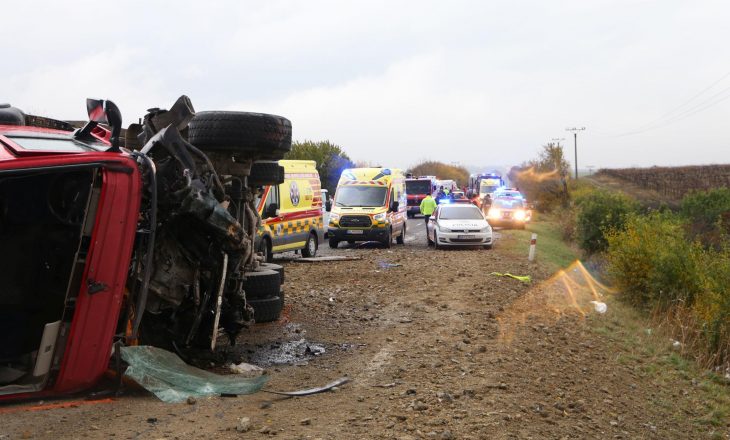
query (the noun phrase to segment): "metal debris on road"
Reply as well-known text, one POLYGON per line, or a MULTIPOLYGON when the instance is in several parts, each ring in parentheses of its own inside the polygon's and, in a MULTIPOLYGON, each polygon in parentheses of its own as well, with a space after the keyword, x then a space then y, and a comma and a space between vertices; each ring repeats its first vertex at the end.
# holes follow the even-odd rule
POLYGON ((293 259, 292 261, 296 262, 315 263, 323 262, 342 261, 348 261, 361 260, 363 257, 353 256, 325 256, 321 257, 313 257, 293 259))
POLYGON ((286 392, 267 390, 262 390, 262 391, 273 394, 288 396, 293 397, 306 396, 321 393, 332 389, 340 386, 349 382, 351 378, 343 377, 325 385, 322 387, 313 388, 301 390, 296 391, 286 392))

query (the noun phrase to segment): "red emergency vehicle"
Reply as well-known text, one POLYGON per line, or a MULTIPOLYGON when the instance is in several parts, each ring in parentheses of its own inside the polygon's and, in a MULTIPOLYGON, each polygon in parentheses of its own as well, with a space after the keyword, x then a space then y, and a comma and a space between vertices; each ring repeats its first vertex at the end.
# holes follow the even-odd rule
POLYGON ((405 182, 406 186, 407 202, 407 214, 409 218, 413 218, 416 214, 420 214, 420 203, 429 194, 433 195, 437 188, 435 176, 421 176, 419 177, 408 177, 405 182))

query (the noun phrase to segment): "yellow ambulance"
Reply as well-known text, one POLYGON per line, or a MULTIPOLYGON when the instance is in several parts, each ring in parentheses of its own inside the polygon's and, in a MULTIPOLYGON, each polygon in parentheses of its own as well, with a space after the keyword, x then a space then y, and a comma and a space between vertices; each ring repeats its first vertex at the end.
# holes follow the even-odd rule
POLYGON ((342 170, 329 220, 328 229, 329 247, 336 248, 342 240, 350 243, 366 241, 377 241, 386 247, 390 247, 394 237, 398 244, 403 244, 406 232, 407 202, 405 186, 405 177, 402 170, 385 168, 355 168, 342 170))
POLYGON ((284 182, 278 185, 265 186, 257 202, 258 211, 263 223, 259 229, 257 249, 270 263, 273 253, 300 250, 303 257, 314 257, 320 244, 324 238, 324 228, 322 211, 321 184, 315 161, 301 160, 280 160, 279 165, 284 168, 284 182))

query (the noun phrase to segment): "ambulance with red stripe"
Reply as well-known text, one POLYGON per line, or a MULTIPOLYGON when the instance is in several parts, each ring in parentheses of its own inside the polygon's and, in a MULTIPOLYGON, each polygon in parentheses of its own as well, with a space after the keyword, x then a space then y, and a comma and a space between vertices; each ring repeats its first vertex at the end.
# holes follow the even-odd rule
POLYGON ((407 203, 405 176, 401 169, 379 168, 355 168, 343 170, 337 188, 328 226, 329 246, 336 249, 341 241, 346 241, 351 244, 356 242, 376 241, 389 248, 394 238, 398 244, 403 244, 406 233, 407 203))
POLYGON ((315 257, 319 246, 324 238, 324 228, 322 210, 321 184, 315 161, 301 160, 280 160, 279 164, 284 170, 284 183, 264 187, 258 201, 257 207, 263 223, 259 229, 257 249, 270 262, 274 253, 299 250, 304 257, 315 257))

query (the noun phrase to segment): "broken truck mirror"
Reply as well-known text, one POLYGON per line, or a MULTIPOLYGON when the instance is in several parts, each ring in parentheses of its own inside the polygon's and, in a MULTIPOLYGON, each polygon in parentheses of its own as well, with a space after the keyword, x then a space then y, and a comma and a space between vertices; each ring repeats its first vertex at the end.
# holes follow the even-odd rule
MULTIPOLYGON (((110 139, 111 147, 108 151, 114 152, 119 151, 119 138, 122 126, 122 115, 120 110, 114 102, 107 100, 92 99, 88 98, 86 101, 87 112, 90 123, 102 123, 108 125, 111 129, 111 137, 110 139)), ((88 124, 80 131, 83 133, 92 129, 95 125, 88 124)))

